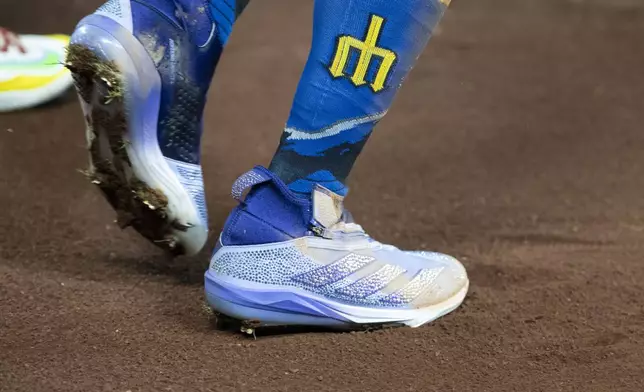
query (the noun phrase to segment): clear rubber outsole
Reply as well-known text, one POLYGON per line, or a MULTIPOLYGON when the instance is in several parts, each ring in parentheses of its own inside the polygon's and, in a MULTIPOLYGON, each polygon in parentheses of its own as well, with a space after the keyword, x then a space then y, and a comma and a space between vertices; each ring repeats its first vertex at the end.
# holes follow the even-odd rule
POLYGON ((247 334, 254 334, 256 330, 267 329, 300 327, 319 328, 341 331, 359 331, 398 327, 419 327, 446 315, 460 306, 465 299, 469 286, 469 281, 448 299, 436 304, 416 309, 397 309, 371 308, 341 303, 292 287, 279 287, 242 281, 216 275, 208 271, 206 275, 206 298, 211 308, 228 329, 232 326, 247 334))

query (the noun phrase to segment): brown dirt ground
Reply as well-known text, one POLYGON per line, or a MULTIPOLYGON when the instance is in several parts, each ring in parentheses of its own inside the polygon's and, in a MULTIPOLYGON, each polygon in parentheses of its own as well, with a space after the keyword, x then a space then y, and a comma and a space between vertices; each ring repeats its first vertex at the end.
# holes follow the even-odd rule
MULTIPOLYGON (((473 281, 469 298, 460 310, 424 328, 361 333, 312 332, 265 335, 254 341, 238 333, 216 330, 204 309, 201 275, 209 255, 171 261, 131 231, 118 231, 106 202, 76 170, 85 167, 82 116, 72 94, 57 103, 34 110, 0 116, 0 390, 5 391, 393 391, 644 391, 644 302, 642 284, 644 277, 644 153, 644 50, 644 2, 637 0, 456 0, 437 35, 404 88, 388 117, 381 123, 354 171, 349 207, 374 236, 403 247, 441 250, 462 258, 473 281)), ((256 0, 239 24, 214 83, 207 116, 204 159, 213 228, 216 232, 233 204, 227 193, 235 177, 256 163, 267 163, 275 148, 308 47, 311 0, 256 0)), ((0 23, 25 32, 70 31, 77 20, 96 6, 97 1, 16 1, 0 15, 0 23)))

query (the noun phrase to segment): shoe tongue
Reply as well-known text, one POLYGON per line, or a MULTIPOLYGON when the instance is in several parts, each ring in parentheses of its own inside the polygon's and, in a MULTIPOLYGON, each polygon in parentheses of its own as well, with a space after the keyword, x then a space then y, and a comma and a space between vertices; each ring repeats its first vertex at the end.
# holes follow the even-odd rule
POLYGON ((312 194, 313 210, 313 219, 320 225, 325 228, 329 228, 342 220, 343 210, 343 197, 317 184, 315 187, 312 194))

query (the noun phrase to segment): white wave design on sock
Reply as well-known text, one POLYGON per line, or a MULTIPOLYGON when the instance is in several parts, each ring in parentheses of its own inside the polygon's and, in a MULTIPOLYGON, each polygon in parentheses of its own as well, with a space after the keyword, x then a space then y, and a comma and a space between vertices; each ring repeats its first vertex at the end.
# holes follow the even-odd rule
POLYGON ((284 132, 289 134, 286 140, 315 140, 333 136, 345 131, 355 128, 355 127, 366 123, 378 121, 384 117, 387 112, 382 112, 362 117, 355 118, 339 122, 318 131, 304 131, 293 128, 285 128, 284 132))

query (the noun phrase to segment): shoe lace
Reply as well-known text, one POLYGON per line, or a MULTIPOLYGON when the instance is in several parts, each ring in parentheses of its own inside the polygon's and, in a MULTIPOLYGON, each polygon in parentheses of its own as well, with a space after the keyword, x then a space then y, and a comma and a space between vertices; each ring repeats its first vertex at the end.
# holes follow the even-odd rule
POLYGON ((12 47, 16 47, 20 53, 26 53, 26 48, 22 44, 18 36, 14 33, 4 28, 0 28, 0 52, 6 52, 12 47))

